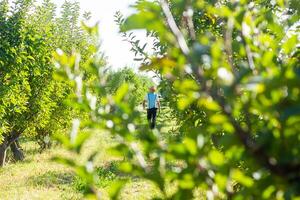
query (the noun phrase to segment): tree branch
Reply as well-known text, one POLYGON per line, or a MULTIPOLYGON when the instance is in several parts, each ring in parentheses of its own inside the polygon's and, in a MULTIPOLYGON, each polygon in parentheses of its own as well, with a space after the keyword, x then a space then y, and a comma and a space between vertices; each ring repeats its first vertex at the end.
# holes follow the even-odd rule
POLYGON ((173 33, 177 40, 179 46, 182 52, 185 56, 189 56, 190 50, 181 31, 179 29, 171 12, 169 6, 168 2, 165 0, 160 0, 160 4, 163 11, 166 17, 169 27, 173 33))

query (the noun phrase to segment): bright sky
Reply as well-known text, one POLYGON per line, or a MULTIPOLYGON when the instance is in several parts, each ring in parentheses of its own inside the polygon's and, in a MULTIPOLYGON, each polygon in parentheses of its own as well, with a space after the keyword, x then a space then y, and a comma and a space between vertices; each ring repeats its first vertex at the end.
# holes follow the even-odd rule
MULTIPOLYGON (((125 16, 133 12, 133 9, 128 7, 133 4, 136 0, 110 0, 106 1, 96 0, 77 0, 80 2, 82 11, 90 11, 92 14, 92 21, 95 22, 99 21, 100 31, 100 35, 102 43, 102 48, 108 58, 109 64, 115 69, 121 68, 127 66, 134 67, 138 64, 133 61, 134 56, 132 52, 130 52, 130 45, 123 41, 118 32, 118 28, 114 21, 114 15, 117 11, 121 11, 125 16)), ((59 7, 64 1, 62 0, 53 0, 59 7)), ((141 35, 141 33, 138 34, 141 35)))

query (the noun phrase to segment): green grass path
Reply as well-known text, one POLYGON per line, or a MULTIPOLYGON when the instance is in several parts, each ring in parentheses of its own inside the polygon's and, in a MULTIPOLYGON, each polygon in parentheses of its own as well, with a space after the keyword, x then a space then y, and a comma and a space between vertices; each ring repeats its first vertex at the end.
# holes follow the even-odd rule
MULTIPOLYGON (((47 200, 70 199, 70 200, 83 199, 83 195, 80 191, 80 180, 74 174, 71 169, 50 160, 54 156, 61 155, 70 156, 70 153, 66 152, 62 147, 57 146, 40 154, 38 151, 38 145, 32 142, 22 142, 21 145, 24 150, 26 158, 23 162, 13 163, 8 163, 4 168, 0 169, 0 200, 47 200)), ((98 134, 93 137, 92 140, 87 142, 82 153, 82 158, 78 158, 78 162, 84 162, 86 157, 96 149, 100 152, 99 153, 95 161, 96 166, 101 172, 99 179, 98 189, 103 195, 103 199, 107 199, 107 190, 114 180, 119 178, 112 166, 118 158, 111 156, 107 153, 107 148, 115 142, 106 134, 98 134)), ((137 179, 131 179, 121 193, 120 199, 129 200, 131 199, 138 200, 150 199, 157 194, 155 187, 149 183, 145 181, 137 179)))
POLYGON ((50 161, 51 157, 55 155, 64 153, 62 149, 56 148, 46 151, 42 153, 38 153, 38 146, 31 142, 27 142, 22 145, 26 155, 26 159, 22 162, 14 163, 9 163, 2 169, 0 169, 0 200, 21 200, 50 199, 56 200, 57 199, 82 199, 82 194, 76 191, 72 186, 74 178, 74 175, 71 170, 62 165, 50 161))

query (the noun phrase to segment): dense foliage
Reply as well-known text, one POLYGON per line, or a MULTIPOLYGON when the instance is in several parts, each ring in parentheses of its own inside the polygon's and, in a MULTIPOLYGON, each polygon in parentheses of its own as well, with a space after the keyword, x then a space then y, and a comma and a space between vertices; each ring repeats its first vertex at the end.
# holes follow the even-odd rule
MULTIPOLYGON (((0 124, 1 151, 0 162, 2 166, 5 162, 5 157, 6 149, 11 145, 22 135, 35 136, 43 148, 49 145, 49 136, 53 133, 59 131, 63 132, 68 126, 72 117, 72 110, 64 104, 64 100, 68 97, 71 91, 69 84, 65 80, 57 81, 53 79, 53 74, 55 67, 52 61, 52 52, 59 48, 69 53, 76 48, 83 56, 82 63, 84 63, 89 55, 89 46, 93 43, 87 33, 83 32, 78 22, 79 14, 79 8, 77 3, 72 3, 67 1, 63 4, 61 17, 56 17, 56 10, 55 5, 49 0, 45 0, 41 5, 37 5, 30 1, 19 0, 11 4, 5 0, 0 1, 0 35, 1 41, 0 54, 0 124)), ((18 153, 21 154, 19 147, 17 147, 18 153)))
MULTIPOLYGON (((0 166, 5 163, 6 150, 10 146, 18 159, 24 158, 16 141, 21 135, 34 136, 42 140, 56 132, 55 137, 75 154, 80 154, 84 143, 92 132, 106 131, 112 134, 117 144, 110 151, 119 156, 118 169, 124 174, 149 180, 155 184, 160 193, 155 199, 188 199, 199 198, 218 199, 300 199, 300 149, 299 145, 300 117, 300 53, 299 46, 300 8, 298 0, 260 0, 250 1, 208 0, 161 0, 157 1, 139 0, 134 6, 136 12, 125 19, 119 12, 116 16, 123 36, 131 45, 137 61, 142 61, 141 70, 154 71, 161 79, 159 88, 172 116, 168 119, 174 123, 178 137, 166 137, 163 133, 170 121, 166 121, 152 132, 145 122, 145 115, 137 106, 151 82, 147 78, 137 75, 128 69, 108 73, 105 61, 94 40, 99 27, 84 27, 91 36, 84 32, 79 24, 80 19, 79 4, 66 1, 62 7, 61 16, 56 16, 55 5, 48 0, 37 6, 28 0, 17 0, 11 8, 8 0, 0 0, 0 7, 0 166), (146 46, 136 39, 131 30, 144 29, 154 41, 153 53, 146 52, 146 46), (70 137, 61 134, 68 126, 73 117, 70 137), (54 51, 54 63, 51 56, 54 51)), ((97 152, 93 152, 85 164, 78 163, 76 157, 55 159, 73 167, 83 182, 80 188, 88 197, 100 198, 95 179, 100 170, 94 170, 93 161, 97 152)), ((112 199, 116 200, 127 179, 116 180, 109 193, 112 199)), ((89 19, 89 14, 85 13, 84 20, 89 19)))
MULTIPOLYGON (((163 78, 161 87, 175 114, 174 119, 184 120, 179 129, 182 134, 180 140, 163 140, 159 130, 149 131, 146 126, 141 126, 141 114, 131 102, 126 103, 130 89, 128 84, 121 85, 114 96, 101 89, 106 83, 101 66, 91 66, 99 76, 97 81, 82 84, 83 91, 93 91, 93 95, 103 100, 91 105, 91 97, 81 93, 78 97, 87 101, 76 101, 79 105, 84 106, 85 102, 89 102, 90 119, 81 123, 82 127, 97 127, 96 130, 108 130, 118 138, 119 144, 113 149, 127 158, 120 163, 120 168, 123 172, 150 180, 155 183, 162 193, 156 199, 192 199, 205 191, 207 199, 296 199, 300 197, 299 126, 300 121, 299 108, 299 67, 299 6, 297 1, 185 1, 181 0, 173 1, 159 0, 161 1, 139 1, 135 6, 137 12, 123 21, 122 30, 144 29, 156 36, 162 51, 160 55, 155 55, 141 69, 159 70, 163 78)), ((71 160, 61 159, 76 168, 82 177, 86 177, 87 194, 95 193, 91 158, 87 167, 78 165, 71 160)), ((79 153, 81 145, 84 141, 80 132, 76 137, 80 122, 78 119, 72 129, 71 141, 61 139, 65 145, 79 153)), ((122 182, 112 188, 111 198, 117 197, 122 182)), ((63 60, 64 56, 58 56, 58 60, 63 60)))

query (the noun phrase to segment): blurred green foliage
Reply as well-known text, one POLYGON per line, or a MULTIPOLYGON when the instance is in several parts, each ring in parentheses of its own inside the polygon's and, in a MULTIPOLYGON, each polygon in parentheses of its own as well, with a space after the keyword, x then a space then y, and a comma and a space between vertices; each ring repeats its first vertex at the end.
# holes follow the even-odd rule
MULTIPOLYGON (((159 41, 156 45, 164 46, 145 62, 141 70, 157 70, 162 78, 160 87, 164 97, 170 104, 174 119, 180 122, 178 128, 182 136, 179 140, 163 139, 160 130, 150 131, 142 122, 143 116, 129 99, 132 88, 129 83, 122 84, 113 95, 105 90, 107 79, 103 65, 97 65, 97 58, 89 67, 84 66, 79 70, 73 70, 72 66, 64 68, 73 82, 82 76, 82 71, 89 70, 97 76, 94 81, 85 82, 81 85, 75 84, 74 90, 83 91, 77 94, 77 100, 72 103, 89 114, 90 118, 78 120, 72 131, 70 141, 66 138, 61 138, 62 143, 78 153, 84 140, 80 131, 87 128, 97 131, 109 131, 120 143, 113 148, 114 152, 126 158, 119 164, 120 171, 152 181, 160 191, 163 199, 193 199, 199 190, 206 191, 206 199, 300 199, 299 125, 300 121, 299 24, 299 3, 295 1, 249 1, 245 0, 241 1, 166 0, 154 1, 140 0, 134 6, 137 12, 123 20, 119 20, 123 32, 144 28, 159 41), (175 188, 170 193, 169 187, 175 188)), ((96 196, 95 180, 90 178, 97 174, 88 167, 71 162, 65 162, 81 171, 82 178, 86 177, 87 194, 96 196)), ((124 182, 112 186, 111 198, 116 199, 124 182)), ((57 55, 56 59, 63 67, 67 55, 57 55)))

